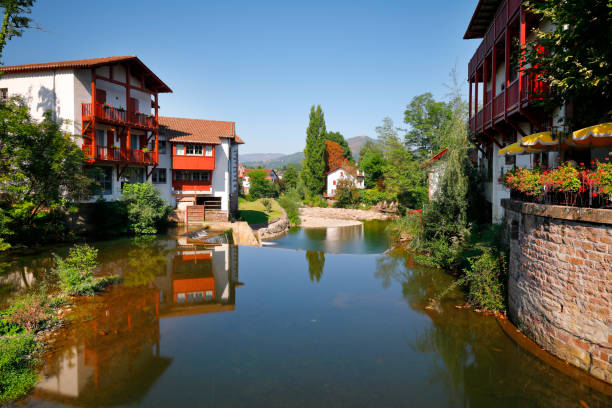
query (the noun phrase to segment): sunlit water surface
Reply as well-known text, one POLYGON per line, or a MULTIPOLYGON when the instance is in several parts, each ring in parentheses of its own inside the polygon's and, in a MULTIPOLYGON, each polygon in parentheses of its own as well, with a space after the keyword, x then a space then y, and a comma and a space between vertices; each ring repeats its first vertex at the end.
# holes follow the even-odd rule
MULTIPOLYGON (((513 343, 500 328, 494 318, 454 307, 464 302, 461 293, 455 292, 433 307, 430 301, 453 281, 445 272, 415 267, 406 257, 381 255, 388 245, 383 225, 375 223, 341 231, 295 231, 268 247, 202 246, 183 238, 163 236, 152 239, 124 239, 97 243, 103 273, 121 273, 124 283, 93 299, 77 303, 73 323, 61 333, 53 351, 46 356, 40 383, 20 405, 35 406, 117 406, 314 407, 578 407, 583 402, 590 407, 612 407, 612 399, 552 369, 513 343)), ((49 275, 44 273, 52 264, 51 251, 9 260, 3 280, 18 286, 31 285, 49 275)), ((54 248, 55 253, 64 254, 67 248, 54 248)))

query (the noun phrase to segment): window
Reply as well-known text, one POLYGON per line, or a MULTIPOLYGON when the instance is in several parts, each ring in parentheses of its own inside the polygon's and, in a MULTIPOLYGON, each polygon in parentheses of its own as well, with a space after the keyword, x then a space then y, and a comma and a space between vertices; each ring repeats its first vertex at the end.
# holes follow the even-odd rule
POLYGON ((174 179, 178 181, 209 181, 210 177, 210 171, 183 171, 179 170, 174 172, 174 179))
POLYGON ((97 190, 95 193, 105 195, 112 195, 112 167, 99 167, 94 169, 95 173, 94 174, 94 179, 98 185, 96 186, 97 190))
POLYGON ((176 155, 183 155, 185 154, 184 147, 186 147, 182 144, 176 144, 176 155))
POLYGON ((152 178, 152 182, 158 184, 165 184, 167 179, 166 178, 166 169, 164 168, 157 168, 153 170, 152 178))
POLYGON ((164 141, 160 140, 159 142, 158 140, 158 150, 159 154, 166 154, 166 141, 164 141))
POLYGON ((200 157, 203 153, 203 146, 201 145, 188 144, 187 146, 186 144, 186 155, 200 155, 200 157))
POLYGON ((206 145, 205 148, 205 156, 210 157, 214 156, 213 155, 213 146, 211 145, 206 145))
POLYGON ((8 98, 8 88, 0 88, 0 100, 7 100, 8 98))
POLYGON ((96 142, 97 146, 101 147, 106 146, 106 133, 104 130, 100 129, 96 129, 96 142))

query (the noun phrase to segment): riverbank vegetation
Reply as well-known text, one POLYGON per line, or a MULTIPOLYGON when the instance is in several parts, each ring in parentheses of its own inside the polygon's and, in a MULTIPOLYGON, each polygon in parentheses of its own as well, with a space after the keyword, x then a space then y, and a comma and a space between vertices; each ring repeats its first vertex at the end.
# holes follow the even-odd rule
POLYGON ((249 201, 241 197, 239 199, 239 216, 242 221, 245 221, 250 224, 264 224, 282 216, 282 209, 278 202, 274 199, 268 198, 264 198, 253 201, 249 201), (269 210, 264 204, 269 201, 269 210))

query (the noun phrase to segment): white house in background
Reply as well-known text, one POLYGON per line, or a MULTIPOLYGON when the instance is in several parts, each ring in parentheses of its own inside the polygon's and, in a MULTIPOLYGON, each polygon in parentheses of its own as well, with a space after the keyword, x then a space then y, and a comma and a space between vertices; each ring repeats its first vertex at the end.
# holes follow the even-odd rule
POLYGON ((343 167, 338 167, 332 170, 327 173, 326 182, 326 196, 330 198, 336 196, 336 190, 339 180, 347 180, 351 181, 356 188, 361 189, 365 189, 364 178, 364 171, 350 169, 347 165, 343 167))
POLYGON ((203 205, 206 212, 200 215, 208 220, 228 220, 230 212, 236 211, 238 207, 238 146, 244 143, 236 134, 234 122, 170 117, 159 117, 160 129, 160 140, 166 141, 166 152, 157 170, 159 177, 153 177, 153 182, 168 198, 171 204, 176 205, 178 213, 187 216, 191 210, 200 210, 203 205))
POLYGON ((442 176, 444 172, 445 167, 445 163, 442 157, 448 152, 448 148, 446 148, 434 156, 429 159, 419 167, 423 169, 427 169, 428 175, 428 192, 429 200, 433 200, 439 190, 439 183, 442 176))
POLYGON ((249 194, 250 188, 250 180, 249 173, 256 170, 263 170, 267 173, 265 179, 272 183, 277 183, 280 178, 277 173, 275 169, 245 169, 242 173, 242 194, 249 194))
POLYGON ((150 178, 153 170, 158 164, 158 94, 173 91, 135 56, 117 56, 111 57, 9 66, 1 67, 3 74, 0 78, 0 93, 2 97, 21 96, 29 108, 31 116, 40 121, 46 111, 50 111, 54 120, 62 121, 62 130, 72 135, 77 144, 81 146, 86 156, 86 164, 99 170, 95 177, 101 186, 100 196, 109 200, 119 199, 123 183, 143 182, 150 178))

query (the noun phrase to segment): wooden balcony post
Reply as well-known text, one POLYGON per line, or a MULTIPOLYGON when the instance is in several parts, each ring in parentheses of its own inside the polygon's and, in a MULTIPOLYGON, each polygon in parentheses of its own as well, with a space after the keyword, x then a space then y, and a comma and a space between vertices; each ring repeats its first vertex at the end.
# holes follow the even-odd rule
POLYGON ((486 105, 488 101, 487 94, 488 69, 489 67, 488 61, 488 58, 485 57, 483 65, 483 109, 486 105))
POLYGON ((130 93, 130 72, 129 65, 126 65, 126 119, 127 123, 132 121, 132 116, 133 112, 131 112, 130 93))
POLYGON ((520 19, 520 31, 519 35, 520 45, 520 54, 519 79, 519 104, 521 103, 521 99, 523 94, 522 90, 525 85, 522 79, 522 72, 525 61, 525 55, 526 33, 526 19, 524 6, 520 5, 520 9, 519 13, 520 19))
POLYGON ((508 27, 506 27, 504 37, 505 35, 505 53, 504 57, 505 63, 505 81, 504 104, 504 118, 507 119, 508 96, 509 92, 508 93, 508 88, 510 81, 510 37, 508 27))
POLYGON ((90 153, 90 157, 96 158, 97 154, 96 137, 97 137, 96 130, 96 117, 95 113, 96 95, 96 76, 93 67, 91 70, 91 87, 92 99, 91 108, 92 106, 91 113, 91 124, 92 134, 91 147, 92 151, 90 153))
POLYGON ((477 70, 475 74, 475 129, 479 128, 478 127, 478 113, 479 109, 478 102, 478 95, 479 71, 477 70))
POLYGON ((158 116, 158 92, 155 92, 155 106, 154 110, 155 114, 155 121, 154 125, 155 131, 154 129, 155 139, 155 147, 154 147, 156 162, 158 161, 158 137, 159 133, 158 116))
POLYGON ((473 117, 472 116, 472 81, 470 77, 468 81, 469 85, 469 118, 473 117))
POLYGON ((497 59, 496 52, 497 46, 496 48, 496 43, 493 44, 492 55, 492 94, 491 92, 492 97, 491 98, 493 102, 495 100, 496 92, 496 77, 497 59))

